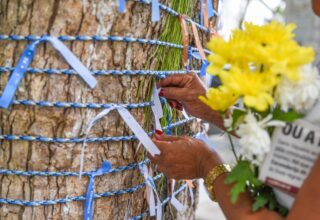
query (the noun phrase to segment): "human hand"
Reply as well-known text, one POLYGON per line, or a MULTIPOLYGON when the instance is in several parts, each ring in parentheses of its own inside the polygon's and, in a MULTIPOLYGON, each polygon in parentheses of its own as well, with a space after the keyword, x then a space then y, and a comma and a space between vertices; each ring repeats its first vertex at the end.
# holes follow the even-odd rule
POLYGON ((181 111, 183 107, 190 114, 194 116, 216 124, 218 127, 223 128, 223 123, 221 117, 219 113, 213 110, 199 99, 199 96, 206 96, 206 88, 205 86, 196 74, 192 73, 190 74, 179 74, 170 76, 166 78, 162 79, 157 83, 157 87, 161 89, 159 95, 164 97, 168 99, 169 103, 171 101, 171 107, 174 107, 181 111))
POLYGON ((211 150, 208 145, 201 140, 185 136, 181 137, 171 136, 167 136, 163 134, 155 134, 153 140, 160 150, 161 151, 160 155, 153 157, 150 154, 149 157, 152 163, 157 164, 157 168, 159 171, 164 173, 167 177, 172 178, 177 180, 182 179, 190 179, 205 178, 212 168, 217 165, 222 164, 221 160, 215 151, 211 150))

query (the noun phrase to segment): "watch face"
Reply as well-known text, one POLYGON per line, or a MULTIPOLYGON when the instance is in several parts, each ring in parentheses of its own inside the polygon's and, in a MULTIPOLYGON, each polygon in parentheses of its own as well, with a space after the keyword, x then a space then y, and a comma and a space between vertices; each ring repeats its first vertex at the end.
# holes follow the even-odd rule
POLYGON ((312 6, 313 10, 316 15, 320 16, 320 0, 312 0, 312 6))

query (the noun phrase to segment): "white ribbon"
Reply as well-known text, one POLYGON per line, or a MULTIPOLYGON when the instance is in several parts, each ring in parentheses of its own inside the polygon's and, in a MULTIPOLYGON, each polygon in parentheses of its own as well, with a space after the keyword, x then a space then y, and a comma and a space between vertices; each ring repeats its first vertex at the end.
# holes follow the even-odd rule
POLYGON ((151 139, 148 135, 138 123, 127 109, 121 106, 114 106, 104 110, 101 112, 90 121, 85 133, 85 137, 83 142, 80 161, 80 177, 81 177, 83 169, 84 155, 84 153, 86 145, 86 140, 89 133, 91 129, 96 122, 105 116, 111 111, 115 109, 116 109, 122 118, 138 139, 144 146, 149 153, 153 156, 160 154, 160 151, 157 146, 153 143, 151 139))
POLYGON ((185 118, 185 119, 189 119, 190 118, 184 108, 182 112, 182 113, 185 118))
POLYGON ((174 192, 175 184, 176 181, 173 178, 171 188, 171 196, 172 194, 171 198, 170 203, 176 208, 178 212, 183 213, 185 210, 186 212, 186 207, 180 202, 176 199, 174 192))
POLYGON ((153 180, 152 176, 149 175, 148 169, 146 165, 144 163, 143 165, 139 165, 139 168, 141 173, 144 177, 147 187, 148 200, 150 216, 155 216, 156 214, 156 219, 159 220, 163 219, 162 218, 162 206, 161 201, 157 192, 156 187, 153 180), (154 194, 156 195, 157 201, 157 207, 155 204, 155 198, 154 194))
POLYGON ((190 195, 189 195, 191 199, 191 204, 195 203, 194 202, 194 196, 192 188, 194 187, 192 182, 194 181, 192 180, 185 180, 188 186, 189 192, 190 195))
POLYGON ((194 202, 194 194, 191 186, 189 185, 188 184, 189 194, 190 192, 191 203, 193 206, 194 202))
POLYGON ((97 82, 97 81, 90 71, 83 65, 80 61, 58 38, 49 36, 46 36, 45 40, 49 41, 55 49, 59 51, 59 52, 73 69, 77 72, 90 87, 90 88, 94 88, 96 86, 97 82))
POLYGON ((159 93, 160 89, 157 89, 155 84, 154 83, 153 91, 152 95, 151 100, 153 103, 153 105, 151 107, 154 115, 155 121, 156 129, 162 131, 162 126, 161 128, 160 120, 163 116, 163 111, 161 103, 159 96, 159 93))

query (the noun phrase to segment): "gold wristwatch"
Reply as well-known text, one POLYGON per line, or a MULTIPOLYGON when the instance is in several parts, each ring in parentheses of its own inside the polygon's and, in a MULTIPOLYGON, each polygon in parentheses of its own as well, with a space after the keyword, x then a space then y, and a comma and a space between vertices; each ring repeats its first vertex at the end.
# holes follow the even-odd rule
POLYGON ((221 175, 225 173, 227 173, 231 172, 231 168, 230 165, 226 164, 223 164, 215 166, 210 172, 209 172, 204 181, 205 186, 207 190, 207 192, 209 196, 212 201, 216 201, 216 198, 214 190, 214 183, 217 178, 221 175))

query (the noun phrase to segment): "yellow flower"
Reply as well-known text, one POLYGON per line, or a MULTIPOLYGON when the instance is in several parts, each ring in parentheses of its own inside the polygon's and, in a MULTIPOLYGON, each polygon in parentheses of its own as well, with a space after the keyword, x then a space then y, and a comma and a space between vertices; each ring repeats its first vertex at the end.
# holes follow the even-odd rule
POLYGON ((237 67, 246 71, 250 66, 258 68, 262 65, 270 72, 274 74, 285 74, 290 80, 298 80, 298 74, 300 66, 302 66, 313 61, 315 53, 312 48, 299 46, 293 39, 294 35, 291 31, 295 28, 295 24, 284 25, 274 21, 270 23, 262 26, 255 25, 248 23, 245 24, 245 30, 235 30, 230 40, 226 41, 219 37, 213 37, 210 41, 207 46, 213 53, 207 57, 210 65, 207 69, 207 73, 219 75, 225 66, 233 67, 237 67))
POLYGON ((207 57, 208 61, 210 62, 210 66, 207 68, 207 72, 214 75, 218 74, 223 69, 226 64, 228 65, 242 67, 247 68, 249 62, 253 62, 254 60, 260 56, 256 55, 260 53, 256 51, 259 46, 258 44, 253 45, 252 42, 240 39, 236 39, 232 41, 226 42, 222 39, 217 37, 213 37, 210 41, 207 46, 213 53, 207 57))
POLYGON ((314 60, 315 52, 312 47, 303 47, 299 46, 296 42, 292 41, 276 46, 271 46, 266 48, 266 50, 270 55, 267 62, 270 66, 270 71, 275 74, 283 74, 287 76, 290 80, 295 81, 299 80, 299 73, 300 67, 304 65, 313 61, 314 60))
POLYGON ((246 38, 248 39, 264 46, 272 45, 277 44, 282 44, 280 43, 291 41, 294 37, 295 36, 292 32, 296 27, 296 25, 292 23, 285 25, 280 23, 276 21, 273 21, 269 23, 261 26, 262 25, 253 25, 255 24, 245 22, 244 25, 244 31, 239 30, 235 30, 233 33, 233 39, 238 38, 246 38))
POLYGON ((275 86, 279 83, 279 78, 275 75, 267 72, 259 73, 261 72, 242 71, 237 68, 233 68, 229 71, 222 71, 219 76, 223 85, 243 98, 244 103, 247 107, 251 107, 259 111, 265 111, 269 106, 273 104, 273 100, 272 93, 275 86))
POLYGON ((235 93, 228 89, 222 86, 221 86, 217 88, 211 88, 207 91, 206 96, 200 96, 199 99, 214 110, 217 111, 221 112, 225 112, 227 109, 235 104, 238 98, 238 97, 235 93))
POLYGON ((244 30, 234 30, 230 40, 226 41, 218 37, 213 37, 210 41, 207 46, 213 53, 207 57, 210 64, 207 70, 208 73, 216 75, 220 77, 222 84, 222 88, 211 90, 210 96, 215 98, 201 99, 206 101, 213 109, 222 111, 227 104, 232 103, 234 97, 238 98, 242 96, 245 105, 258 111, 265 111, 274 103, 273 96, 275 89, 282 77, 286 77, 292 81, 300 81, 299 73, 302 66, 313 61, 315 54, 313 48, 303 47, 293 40, 294 36, 292 32, 295 28, 295 24, 284 25, 274 21, 270 23, 262 26, 246 23, 244 30), (220 94, 223 98, 219 99, 220 105, 213 101, 220 94), (228 100, 227 93, 231 96, 228 100))

